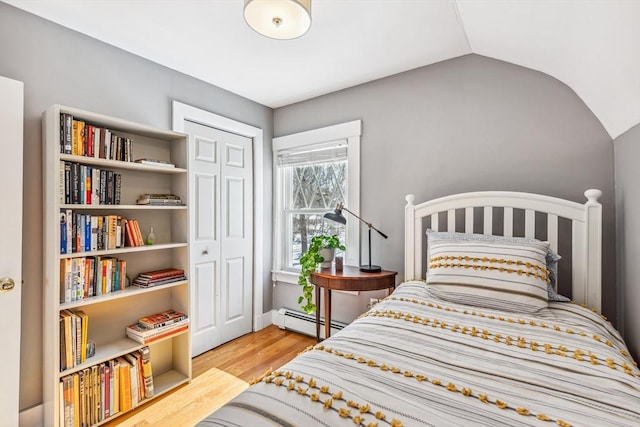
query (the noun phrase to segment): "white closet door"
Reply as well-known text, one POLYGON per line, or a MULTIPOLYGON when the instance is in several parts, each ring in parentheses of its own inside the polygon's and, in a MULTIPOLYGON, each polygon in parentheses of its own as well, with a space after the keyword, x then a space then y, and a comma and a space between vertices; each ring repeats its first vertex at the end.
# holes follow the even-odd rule
POLYGON ((252 143, 251 139, 192 122, 185 122, 185 132, 189 134, 189 162, 191 218, 191 302, 192 356, 200 354, 225 342, 251 331, 252 321, 253 212, 252 199, 252 143))
POLYGON ((221 237, 222 241, 221 264, 221 312, 223 324, 221 331, 221 339, 223 343, 250 332, 252 325, 252 265, 253 241, 252 224, 253 220, 252 163, 252 142, 250 138, 216 130, 222 145, 221 155, 222 159, 222 187, 221 192, 222 200, 221 237))
POLYGON ((0 332, 0 341, 5 349, 0 367, 0 425, 18 426, 20 361, 22 256, 23 156, 23 83, 0 76, 0 128, 3 136, 0 145, 0 181, 4 183, 0 192, 3 204, 0 252, 0 332))

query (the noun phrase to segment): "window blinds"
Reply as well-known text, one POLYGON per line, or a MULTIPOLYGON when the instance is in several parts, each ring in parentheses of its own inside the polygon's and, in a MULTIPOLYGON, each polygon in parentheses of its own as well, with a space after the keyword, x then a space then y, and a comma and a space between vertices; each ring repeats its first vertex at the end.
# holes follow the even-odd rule
POLYGON ((348 147, 347 140, 340 140, 327 143, 308 145, 291 149, 276 151, 276 164, 280 167, 305 165, 319 163, 334 162, 347 160, 348 147))

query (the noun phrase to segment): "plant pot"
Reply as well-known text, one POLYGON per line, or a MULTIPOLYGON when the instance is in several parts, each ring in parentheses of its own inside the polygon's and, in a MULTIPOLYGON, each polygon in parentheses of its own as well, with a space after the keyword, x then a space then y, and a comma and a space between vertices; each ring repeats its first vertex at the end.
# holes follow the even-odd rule
POLYGON ((321 248, 319 251, 320 256, 322 256, 324 260, 320 265, 321 268, 330 268, 333 259, 335 254, 335 248, 321 248))

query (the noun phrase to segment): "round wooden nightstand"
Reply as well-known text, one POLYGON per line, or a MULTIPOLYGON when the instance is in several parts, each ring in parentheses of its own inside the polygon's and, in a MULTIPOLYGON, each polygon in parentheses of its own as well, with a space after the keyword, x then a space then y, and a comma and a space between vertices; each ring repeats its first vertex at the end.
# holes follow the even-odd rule
POLYGON ((310 280, 315 286, 316 308, 316 338, 320 342, 320 311, 321 307, 320 292, 320 288, 324 288, 325 339, 330 336, 331 314, 331 290, 356 291, 370 291, 388 289, 391 293, 395 288, 395 278, 398 272, 383 270, 375 273, 361 272, 358 267, 348 266, 344 266, 343 271, 335 271, 333 268, 320 270, 311 273, 310 280))

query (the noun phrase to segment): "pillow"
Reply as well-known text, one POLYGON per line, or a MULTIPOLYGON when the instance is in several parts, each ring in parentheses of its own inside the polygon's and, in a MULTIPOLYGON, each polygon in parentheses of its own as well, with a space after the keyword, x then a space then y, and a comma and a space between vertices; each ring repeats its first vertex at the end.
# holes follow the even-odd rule
POLYGON ((426 283, 433 295, 444 300, 461 304, 513 312, 534 313, 548 306, 547 288, 550 277, 545 258, 549 248, 548 242, 506 242, 473 240, 467 241, 459 240, 439 239, 429 235, 430 252, 429 267, 426 283))
MULTIPOLYGON (((440 239, 461 240, 501 241, 504 242, 538 242, 540 240, 522 237, 509 237, 505 236, 450 232, 439 232, 428 229, 427 236, 431 235, 440 239)), ((547 268, 550 273, 550 282, 547 288, 548 296, 548 301, 563 302, 569 302, 570 299, 557 293, 557 280, 558 262, 562 257, 549 248, 545 257, 547 268)), ((427 244, 427 261, 429 258, 429 247, 427 244)))

